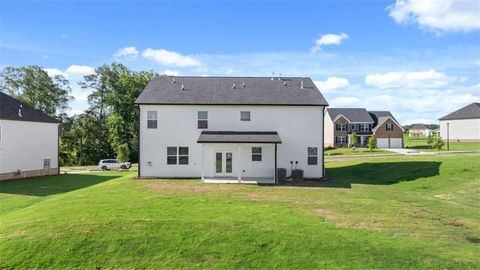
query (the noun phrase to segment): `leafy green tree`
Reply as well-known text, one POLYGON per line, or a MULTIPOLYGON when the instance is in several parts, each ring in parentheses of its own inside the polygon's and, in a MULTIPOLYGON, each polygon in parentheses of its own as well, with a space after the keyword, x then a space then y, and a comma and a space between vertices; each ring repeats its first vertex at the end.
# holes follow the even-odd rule
POLYGON ((436 136, 434 140, 433 141, 433 148, 440 151, 443 148, 444 144, 443 140, 442 140, 441 136, 436 136))
POLYGON ((69 102, 74 98, 70 96, 71 90, 68 80, 61 75, 49 76, 47 72, 37 65, 16 67, 9 66, 3 69, 0 75, 0 91, 4 92, 35 108, 40 110, 53 117, 55 117, 69 108, 69 102))
POLYGON ((119 145, 116 150, 117 155, 117 159, 121 161, 128 161, 129 159, 129 145, 126 143, 119 145))
POLYGON ((427 143, 429 146, 429 148, 432 148, 432 145, 434 141, 433 135, 430 133, 427 137, 427 143))
POLYGON ((358 137, 356 132, 352 132, 351 137, 350 145, 351 147, 355 147, 357 145, 358 141, 358 137))
POLYGON ((376 143, 376 137, 377 136, 373 135, 369 137, 367 144, 370 151, 374 151, 374 148, 375 150, 377 146, 376 143))

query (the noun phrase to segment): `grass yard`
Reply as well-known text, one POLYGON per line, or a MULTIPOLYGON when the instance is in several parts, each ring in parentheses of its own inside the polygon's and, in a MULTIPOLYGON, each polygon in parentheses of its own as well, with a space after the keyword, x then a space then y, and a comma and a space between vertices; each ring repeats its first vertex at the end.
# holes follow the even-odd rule
MULTIPOLYGON (((431 149, 431 147, 427 144, 427 140, 424 138, 409 138, 408 136, 404 136, 404 143, 407 148, 413 149, 421 151, 439 151, 435 149, 431 149)), ((450 141, 450 151, 480 151, 480 142, 456 142, 450 141)), ((441 151, 446 151, 447 149, 447 145, 445 140, 445 145, 441 151)))
POLYGON ((218 269, 230 268, 259 269, 283 268, 294 269, 350 269, 354 268, 413 269, 431 268, 440 269, 477 269, 480 265, 480 155, 401 157, 358 159, 337 162, 327 162, 329 180, 325 182, 305 182, 305 186, 269 186, 200 184, 197 180, 132 180, 133 172, 111 172, 60 176, 0 183, 0 268, 51 268, 55 269, 74 268, 98 269, 103 268, 195 268, 218 269))
POLYGON ((353 151, 352 148, 334 148, 332 149, 325 149, 325 156, 335 156, 356 155, 364 155, 385 154, 390 154, 393 152, 383 150, 375 149, 371 151, 367 148, 357 148, 353 151))

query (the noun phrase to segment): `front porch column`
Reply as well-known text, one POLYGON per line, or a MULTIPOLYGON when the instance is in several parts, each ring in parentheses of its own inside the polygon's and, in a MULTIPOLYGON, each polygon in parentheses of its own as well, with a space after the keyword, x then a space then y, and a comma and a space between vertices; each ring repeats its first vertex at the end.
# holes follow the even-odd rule
POLYGON ((237 167, 238 181, 240 183, 242 179, 242 147, 239 143, 238 148, 238 154, 237 161, 238 159, 237 165, 238 163, 237 167))
POLYGON ((277 158, 277 143, 275 143, 274 156, 275 154, 274 159, 274 171, 275 169, 274 174, 274 182, 277 183, 279 182, 278 179, 277 158))
POLYGON ((364 139, 365 137, 364 136, 360 136, 360 143, 362 147, 364 144, 364 139))
POLYGON ((205 170, 204 162, 205 158, 205 153, 204 148, 205 148, 204 144, 201 144, 201 162, 200 166, 201 170, 201 182, 204 183, 205 174, 204 170, 205 170))

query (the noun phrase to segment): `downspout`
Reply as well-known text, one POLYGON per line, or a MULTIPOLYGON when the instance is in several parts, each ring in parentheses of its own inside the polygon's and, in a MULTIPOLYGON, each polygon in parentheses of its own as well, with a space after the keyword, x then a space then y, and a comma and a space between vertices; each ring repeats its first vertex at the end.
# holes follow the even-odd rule
POLYGON ((324 142, 324 128, 325 122, 324 124, 325 119, 324 114, 325 116, 325 107, 323 107, 322 112, 322 130, 321 134, 322 138, 322 143, 321 147, 322 151, 322 167, 323 173, 322 178, 326 178, 325 174, 326 170, 325 171, 324 147, 325 149, 324 142))
POLYGON ((60 155, 60 124, 58 124, 57 127, 57 174, 60 174, 60 159, 59 161, 60 155))
POLYGON ((278 181, 277 162, 277 143, 275 143, 275 173, 274 171, 275 182, 277 185, 278 181))
POLYGON ((140 105, 138 106, 139 110, 138 119, 137 131, 138 135, 137 134, 138 142, 138 163, 137 178, 140 178, 141 172, 141 142, 140 137, 141 131, 140 133, 141 123, 141 112, 140 105))

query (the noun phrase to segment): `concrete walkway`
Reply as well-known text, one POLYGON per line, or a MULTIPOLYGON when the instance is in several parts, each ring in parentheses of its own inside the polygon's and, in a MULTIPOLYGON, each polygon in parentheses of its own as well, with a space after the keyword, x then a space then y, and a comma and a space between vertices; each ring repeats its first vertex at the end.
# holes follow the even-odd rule
POLYGON ((403 148, 381 148, 380 150, 388 151, 403 155, 426 155, 431 154, 433 153, 418 151, 418 150, 403 148))

